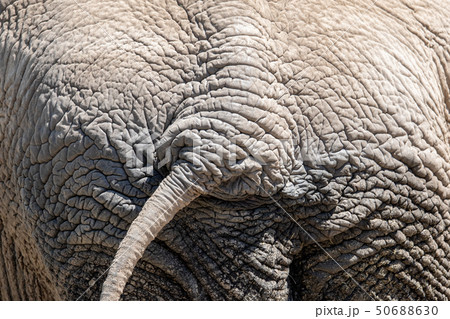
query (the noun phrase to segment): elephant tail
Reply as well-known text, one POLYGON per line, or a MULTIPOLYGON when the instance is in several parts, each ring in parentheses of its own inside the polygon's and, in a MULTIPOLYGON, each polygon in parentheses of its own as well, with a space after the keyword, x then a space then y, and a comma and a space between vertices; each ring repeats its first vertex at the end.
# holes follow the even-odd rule
POLYGON ((176 213, 185 207, 191 202, 203 193, 203 188, 196 183, 195 179, 188 178, 189 172, 186 167, 178 166, 163 180, 157 189, 146 202, 138 216, 132 223, 125 237, 122 241, 115 256, 114 260, 109 269, 107 277, 102 287, 101 300, 108 300, 113 301, 119 299, 129 278, 131 275, 135 266, 142 256, 146 248, 166 224, 172 220, 176 213))
POLYGON ((277 111, 285 117, 275 116, 272 109, 278 105, 266 106, 267 110, 258 110, 246 108, 244 104, 231 103, 219 99, 208 104, 200 103, 197 109, 187 108, 183 109, 186 114, 181 115, 166 129, 156 146, 158 165, 165 165, 169 173, 145 204, 137 218, 133 221, 115 256, 102 289, 101 300, 118 300, 135 266, 147 247, 163 228, 166 224, 170 222, 177 212, 187 206, 199 196, 207 194, 225 200, 243 199, 249 196, 260 196, 267 197, 281 190, 287 182, 287 177, 295 166, 294 141, 292 134, 295 128, 288 125, 290 113, 279 107, 277 111), (275 118, 281 117, 276 124, 261 119, 275 118), (210 113, 209 108, 213 109, 220 105, 220 111, 210 113), (225 113, 222 108, 234 107, 225 113), (208 107, 203 113, 201 107, 208 107))

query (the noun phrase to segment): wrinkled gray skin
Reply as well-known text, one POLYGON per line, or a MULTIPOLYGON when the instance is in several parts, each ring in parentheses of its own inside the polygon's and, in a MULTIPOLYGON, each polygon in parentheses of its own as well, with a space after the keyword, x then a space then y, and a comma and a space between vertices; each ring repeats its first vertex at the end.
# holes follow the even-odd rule
POLYGON ((100 299, 110 300, 120 298, 129 299, 294 299, 299 300, 450 299, 450 138, 449 123, 450 3, 446 1, 310 1, 111 1, 0 1, 0 298, 5 299, 100 299))

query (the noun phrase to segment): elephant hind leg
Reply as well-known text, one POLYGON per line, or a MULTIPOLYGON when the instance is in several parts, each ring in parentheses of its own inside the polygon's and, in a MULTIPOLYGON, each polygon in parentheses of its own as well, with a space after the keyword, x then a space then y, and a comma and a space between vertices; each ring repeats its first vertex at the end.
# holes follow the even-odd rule
POLYGON ((39 250, 33 238, 29 236, 29 232, 24 231, 24 225, 15 223, 13 228, 10 221, 9 225, 0 218, 0 300, 59 300, 60 298, 57 288, 52 284, 56 281, 53 281, 39 253, 39 250))

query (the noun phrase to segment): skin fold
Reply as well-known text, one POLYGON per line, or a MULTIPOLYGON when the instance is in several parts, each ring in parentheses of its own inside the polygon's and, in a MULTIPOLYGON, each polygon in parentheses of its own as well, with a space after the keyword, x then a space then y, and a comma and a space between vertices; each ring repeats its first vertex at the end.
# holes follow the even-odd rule
POLYGON ((450 300, 450 1, 301 1, 20 1, 0 0, 0 300, 323 300, 450 300))

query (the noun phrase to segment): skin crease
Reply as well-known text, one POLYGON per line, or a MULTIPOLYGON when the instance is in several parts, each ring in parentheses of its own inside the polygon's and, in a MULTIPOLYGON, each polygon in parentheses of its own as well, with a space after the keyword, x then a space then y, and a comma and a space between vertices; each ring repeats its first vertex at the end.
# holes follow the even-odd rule
POLYGON ((192 196, 184 200, 142 255, 124 289, 122 300, 446 300, 450 299, 450 149, 449 145, 450 3, 426 1, 382 1, 362 3, 358 1, 45 1, 0 1, 0 296, 1 300, 99 299, 107 272, 128 229, 160 184, 178 195, 195 184, 192 196))

